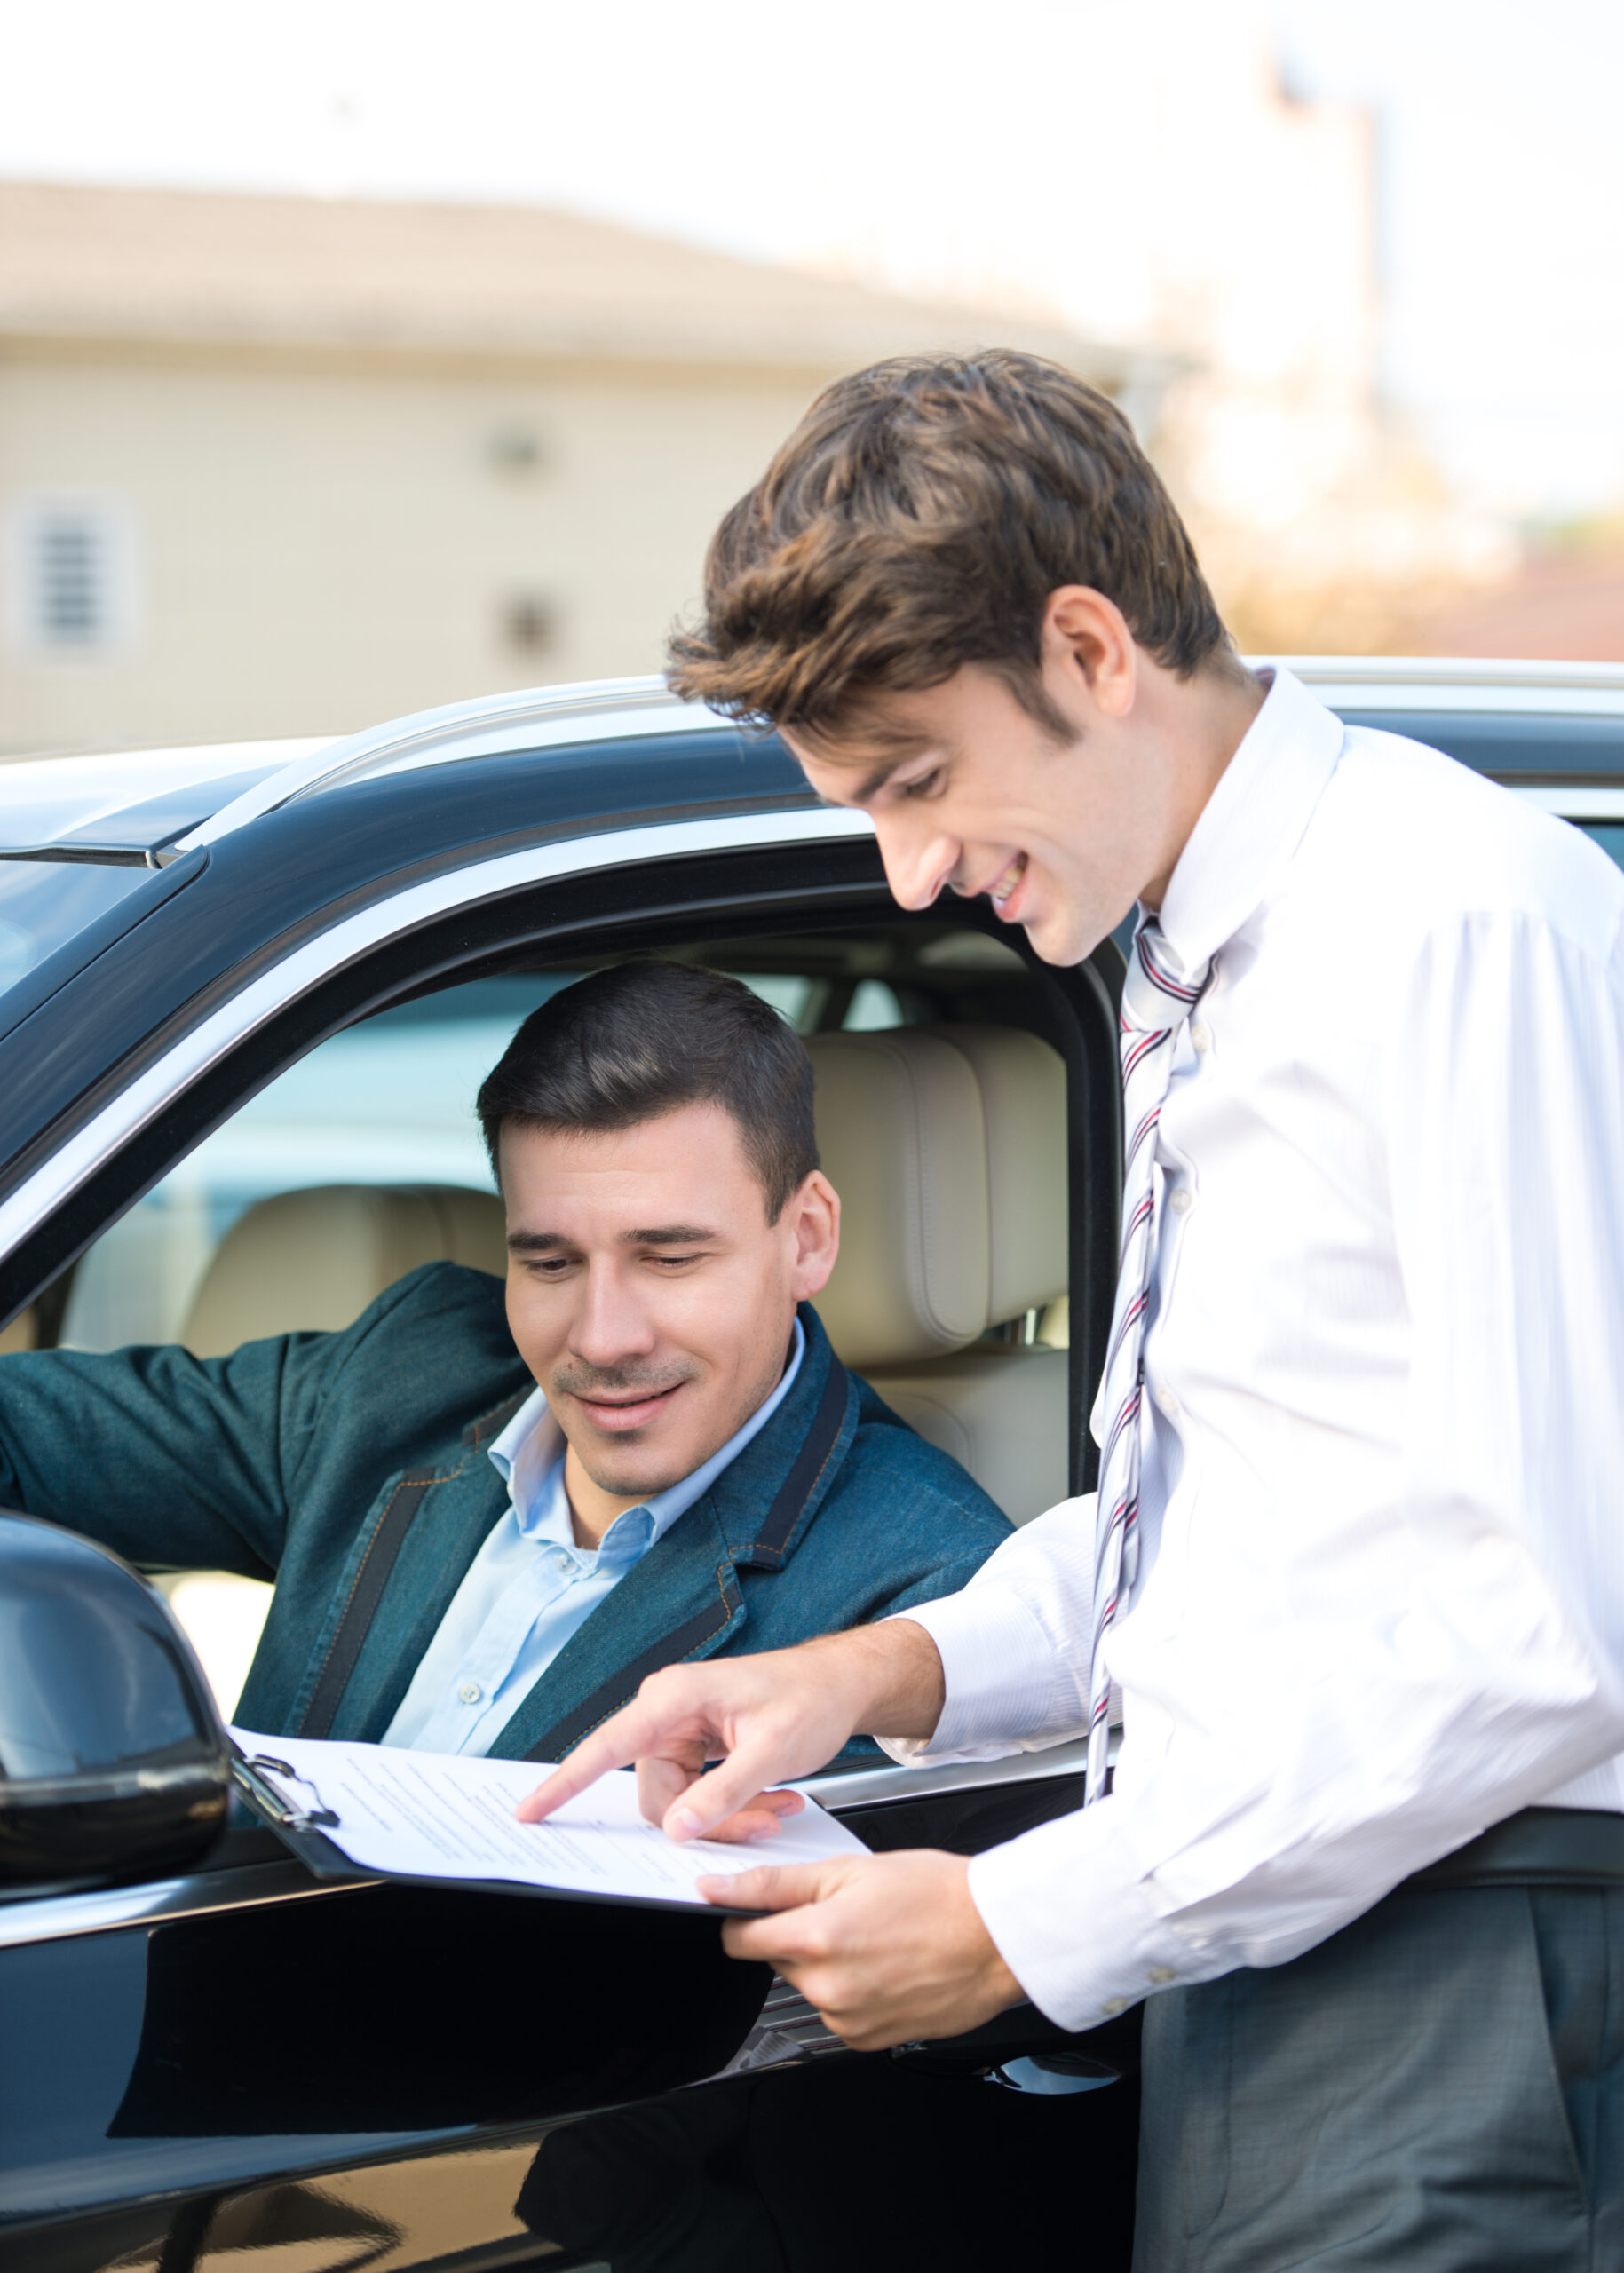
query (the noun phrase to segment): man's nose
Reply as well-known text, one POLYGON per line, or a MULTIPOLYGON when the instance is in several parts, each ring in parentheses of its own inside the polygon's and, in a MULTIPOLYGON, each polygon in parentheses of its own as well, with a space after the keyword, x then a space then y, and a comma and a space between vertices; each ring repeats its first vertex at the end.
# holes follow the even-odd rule
POLYGON ((954 878, 963 850, 957 840, 945 834, 917 809, 912 813, 888 812, 875 818, 875 831, 889 886, 896 901, 906 909, 922 910, 930 907, 954 878))
POLYGON ((581 1294, 568 1341, 574 1354, 590 1364, 605 1367, 647 1352, 655 1339, 650 1319, 623 1275, 612 1265, 590 1263, 580 1281, 581 1294))

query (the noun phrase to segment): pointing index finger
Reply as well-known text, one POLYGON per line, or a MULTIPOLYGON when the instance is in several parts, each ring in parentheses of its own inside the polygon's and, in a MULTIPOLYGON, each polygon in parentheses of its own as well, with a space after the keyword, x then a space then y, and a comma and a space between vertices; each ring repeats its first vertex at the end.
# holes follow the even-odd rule
POLYGON ((604 1774, 630 1764, 637 1755, 636 1734, 613 1734, 629 1715, 616 1715, 615 1719, 580 1744, 566 1762, 517 1804, 516 1818, 522 1822, 538 1822, 600 1778, 604 1774))

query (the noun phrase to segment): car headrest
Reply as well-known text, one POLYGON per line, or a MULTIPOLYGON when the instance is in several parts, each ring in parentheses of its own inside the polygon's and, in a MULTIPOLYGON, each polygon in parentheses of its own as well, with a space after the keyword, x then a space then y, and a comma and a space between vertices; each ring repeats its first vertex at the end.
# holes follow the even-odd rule
POLYGON ((963 1348, 987 1328, 1054 1300, 1067 1290, 1067 1163, 1066 1079, 1063 1059, 1041 1038, 1015 1029, 953 1025, 812 1036, 808 1041, 816 1076, 817 1134, 824 1167, 844 1203, 840 1261, 817 1306, 839 1355, 858 1368, 912 1364, 963 1348))
POLYGON ((192 1304, 180 1339, 198 1357, 222 1356, 245 1342, 297 1330, 336 1330, 349 1326, 376 1295, 408 1272, 429 1261, 451 1260, 502 1276, 505 1271, 505 1222, 502 1202, 495 1194, 461 1187, 329 1185, 282 1192, 254 1204, 232 1226, 214 1255, 192 1304))

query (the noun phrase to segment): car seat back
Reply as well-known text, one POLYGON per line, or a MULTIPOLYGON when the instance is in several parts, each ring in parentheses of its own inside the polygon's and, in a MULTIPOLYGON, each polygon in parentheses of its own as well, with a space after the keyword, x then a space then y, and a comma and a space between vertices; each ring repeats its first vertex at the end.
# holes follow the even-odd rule
POLYGON ((1016 1523, 1066 1496, 1069 1463, 1069 1359, 1066 1350, 981 1337, 1066 1295, 1068 1256, 1066 1073, 1058 1054, 1039 1037, 1019 1030, 966 1024, 815 1036, 809 1041, 817 1082, 817 1131, 824 1166, 843 1200, 842 1255, 818 1306, 837 1350, 922 1434, 962 1461, 1016 1523))
POLYGON ((349 1326, 384 1289, 423 1263, 447 1259, 501 1276, 506 1271, 505 1223, 502 1202, 495 1193, 448 1185, 372 1186, 337 1184, 284 1192, 251 1205, 227 1232, 211 1260, 187 1315, 180 1339, 198 1357, 222 1356, 248 1341, 299 1330, 336 1330, 349 1326))

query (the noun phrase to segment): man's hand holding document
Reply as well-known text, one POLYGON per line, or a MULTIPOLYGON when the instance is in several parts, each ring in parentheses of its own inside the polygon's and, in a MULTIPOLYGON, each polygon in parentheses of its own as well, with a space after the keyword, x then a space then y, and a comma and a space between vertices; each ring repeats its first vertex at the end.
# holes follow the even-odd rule
MULTIPOLYGON (((514 1810, 551 1765, 532 1762, 440 1755, 360 1743, 315 1741, 231 1730, 259 1786, 287 1809, 289 1827, 316 1832, 360 1870, 393 1877, 498 1883, 606 1900, 638 1900, 703 1908, 698 1881, 739 1875, 758 1859, 758 1849, 701 1839, 678 1844, 642 1818, 633 1777, 610 1775, 539 1823, 520 1822, 514 1810)), ((784 1818, 773 1846, 774 1860, 815 1865, 868 1850, 814 1802, 784 1818)))

